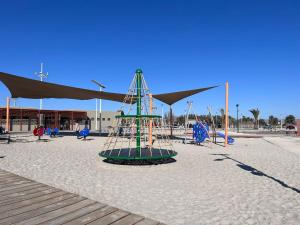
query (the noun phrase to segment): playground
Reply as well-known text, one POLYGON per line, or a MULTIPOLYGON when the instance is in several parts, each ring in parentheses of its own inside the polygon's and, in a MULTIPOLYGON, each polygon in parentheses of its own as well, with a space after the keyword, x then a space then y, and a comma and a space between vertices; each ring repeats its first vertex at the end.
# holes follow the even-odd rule
POLYGON ((82 141, 70 136, 51 138, 46 135, 41 138, 48 141, 37 141, 37 137, 30 135, 20 135, 9 144, 1 144, 0 150, 1 160, 0 168, 34 180, 114 206, 169 224, 289 224, 293 225, 300 223, 299 213, 300 209, 300 163, 299 139, 292 137, 235 138, 235 143, 228 148, 219 145, 211 144, 207 141, 200 146, 191 144, 185 144, 176 140, 171 141, 178 154, 174 163, 147 166, 116 165, 105 163, 101 157, 97 157, 99 151, 106 141, 106 137, 90 137, 91 141, 82 141))
MULTIPOLYGON (((11 92, 13 97, 36 98, 40 96, 51 98, 88 99, 101 98, 113 101, 121 102, 121 114, 115 116, 115 123, 107 136, 93 135, 87 127, 82 129, 77 122, 72 136, 67 136, 56 127, 44 127, 38 124, 32 133, 12 134, 9 138, 9 144, 1 144, 0 154, 1 160, 0 169, 9 171, 24 177, 125 210, 169 224, 300 224, 300 191, 299 187, 300 161, 299 140, 295 137, 272 137, 230 132, 228 119, 229 83, 220 86, 224 90, 225 102, 224 129, 218 129, 210 107, 207 108, 207 121, 196 117, 193 124, 188 124, 189 115, 192 114, 192 104, 188 102, 184 127, 176 130, 173 125, 172 105, 181 100, 190 96, 219 86, 215 86, 161 94, 151 94, 141 70, 137 68, 127 94, 100 92, 55 84, 45 83, 8 74, 2 73, 0 77, 11 92), (153 99, 163 102, 169 106, 169 124, 156 112, 153 99), (27 82, 29 87, 34 89, 19 89, 17 81, 27 82), (50 90, 44 93, 44 89, 50 90)), ((7 117, 9 117, 9 98, 7 98, 7 117)), ((8 129, 10 123, 6 121, 8 129)))

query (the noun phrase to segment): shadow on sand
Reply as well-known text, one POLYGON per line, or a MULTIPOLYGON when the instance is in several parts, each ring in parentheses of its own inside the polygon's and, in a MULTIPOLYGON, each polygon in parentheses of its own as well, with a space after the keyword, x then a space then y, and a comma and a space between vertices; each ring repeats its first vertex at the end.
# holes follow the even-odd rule
POLYGON ((158 165, 161 164, 167 164, 176 162, 177 161, 173 158, 167 158, 169 159, 153 160, 114 160, 104 159, 103 161, 107 163, 114 164, 123 165, 140 166, 158 165))
POLYGON ((53 140, 47 139, 33 140, 22 139, 18 138, 19 139, 11 139, 11 141, 9 142, 14 143, 29 143, 38 142, 36 143, 41 142, 50 142, 53 140))
POLYGON ((254 175, 257 176, 263 176, 272 180, 276 182, 285 188, 291 189, 292 190, 299 194, 300 194, 300 190, 294 187, 289 186, 289 185, 284 182, 261 171, 256 169, 257 168, 252 167, 237 160, 230 157, 229 158, 229 154, 212 154, 210 155, 221 156, 225 158, 220 158, 213 160, 216 161, 222 161, 228 159, 238 163, 237 166, 242 169, 249 172, 254 175))

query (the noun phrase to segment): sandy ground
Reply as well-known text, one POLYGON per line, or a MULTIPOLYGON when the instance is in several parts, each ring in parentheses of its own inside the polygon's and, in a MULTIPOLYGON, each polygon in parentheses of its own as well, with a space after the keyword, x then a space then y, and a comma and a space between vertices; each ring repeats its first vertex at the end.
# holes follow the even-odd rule
POLYGON ((84 142, 73 137, 64 137, 51 139, 47 142, 35 142, 36 138, 23 136, 11 144, 0 144, 0 155, 6 156, 0 160, 0 168, 83 196, 173 225, 180 224, 265 224, 280 225, 284 224, 295 225, 300 225, 300 139, 288 137, 284 138, 273 137, 261 139, 237 139, 236 144, 225 149, 216 145, 197 146, 175 142, 174 147, 178 151, 177 162, 173 163, 153 166, 123 166, 104 163, 97 155, 105 139, 101 137, 90 137, 89 141, 84 142))

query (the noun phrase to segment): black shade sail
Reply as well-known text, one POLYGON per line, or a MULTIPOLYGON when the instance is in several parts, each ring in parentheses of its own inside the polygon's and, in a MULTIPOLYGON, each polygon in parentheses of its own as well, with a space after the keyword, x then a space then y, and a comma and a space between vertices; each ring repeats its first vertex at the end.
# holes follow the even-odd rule
MULTIPOLYGON (((101 92, 92 90, 79 88, 57 84, 47 82, 43 82, 36 80, 18 76, 2 72, 0 72, 0 79, 7 87, 11 93, 11 98, 19 98, 17 97, 34 99, 49 98, 62 98, 83 100, 94 99, 102 99, 120 102, 125 102, 126 94, 106 92, 101 91, 101 92)), ((160 94, 153 94, 153 98, 157 99, 169 105, 171 105, 178 101, 182 99, 201 92, 217 87, 218 86, 212 86, 210 87, 202 88, 190 90, 175 92, 160 94)), ((135 96, 127 98, 126 103, 135 103, 136 101, 135 96)))
POLYGON ((160 94, 153 94, 153 98, 157 99, 169 105, 171 105, 182 99, 198 93, 214 88, 219 86, 212 86, 210 87, 202 88, 189 90, 183 91, 175 92, 160 94))
POLYGON ((120 102, 123 102, 126 96, 126 94, 103 92, 73 87, 51 83, 35 80, 13 75, 6 73, 0 72, 0 79, 7 87, 11 93, 11 98, 19 98, 17 97, 34 99, 47 98, 62 98, 84 100, 99 98, 97 99, 103 99, 120 102))

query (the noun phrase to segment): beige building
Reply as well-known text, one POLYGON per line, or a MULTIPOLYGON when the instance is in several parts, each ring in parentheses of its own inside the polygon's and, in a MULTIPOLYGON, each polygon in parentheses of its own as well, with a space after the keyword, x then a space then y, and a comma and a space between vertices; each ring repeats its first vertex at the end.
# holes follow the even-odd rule
MULTIPOLYGON (((100 128, 101 126, 101 131, 104 133, 108 132, 108 127, 115 126, 115 117, 116 115, 120 115, 121 114, 120 110, 119 112, 113 111, 102 111, 101 115, 101 117, 99 111, 98 114, 97 121, 98 125, 98 129, 100 132, 100 128)), ((96 122, 95 118, 96 116, 96 112, 94 111, 87 111, 87 116, 90 120, 90 129, 92 130, 96 130, 96 122)))
MULTIPOLYGON (((40 124, 45 127, 55 128, 56 127, 62 130, 75 130, 75 123, 78 122, 80 126, 80 130, 86 127, 95 132, 96 128, 95 111, 75 110, 41 110, 34 108, 15 107, 11 107, 9 111, 9 131, 20 132, 32 132, 34 128, 40 124)), ((100 113, 98 113, 98 126, 97 130, 100 131, 100 126, 103 133, 107 132, 109 126, 113 126, 115 120, 115 116, 120 114, 120 112, 108 111, 103 111, 100 118, 100 113)), ((6 107, 0 107, 0 127, 6 128, 6 107)))

